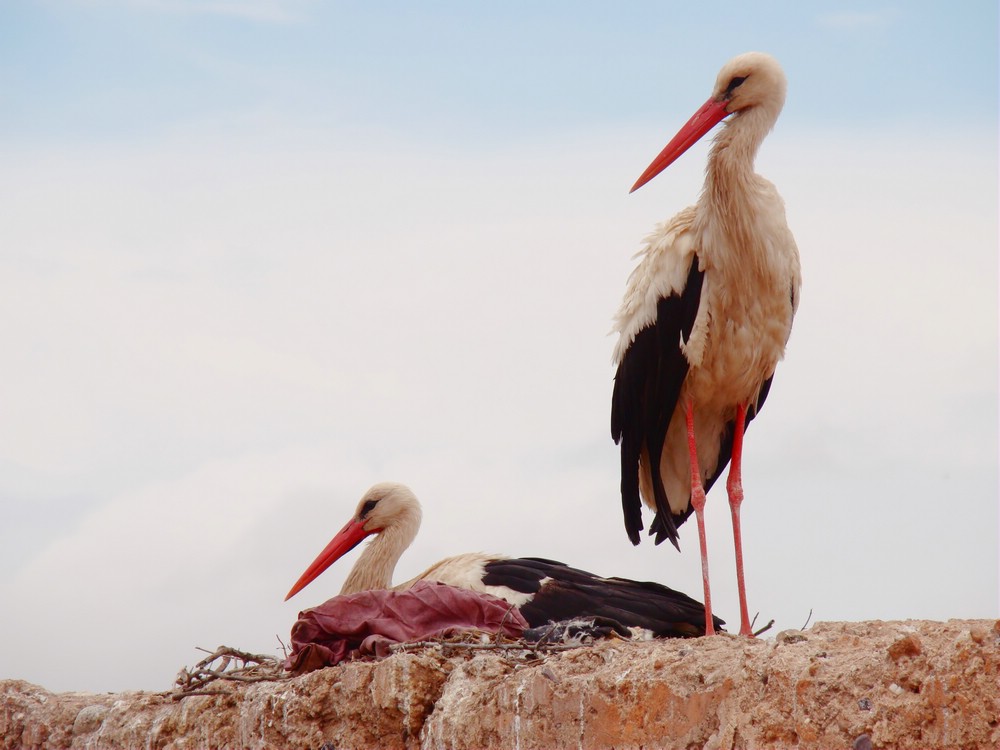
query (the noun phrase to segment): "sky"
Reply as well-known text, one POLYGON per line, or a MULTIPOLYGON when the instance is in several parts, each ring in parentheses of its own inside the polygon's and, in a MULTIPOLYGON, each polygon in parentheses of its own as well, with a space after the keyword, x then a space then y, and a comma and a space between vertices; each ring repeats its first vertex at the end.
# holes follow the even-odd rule
MULTIPOLYGON (((743 528, 750 610, 779 631, 822 620, 998 618, 998 12, 995 2, 871 3, 363 3, 298 0, 22 0, 0 8, 0 643, 0 678, 24 679, 55 691, 167 690, 177 672, 220 644, 279 656, 298 611, 337 594, 356 551, 287 603, 284 594, 377 480, 410 484, 424 505, 424 529, 396 569, 402 581, 447 555, 477 550, 554 558, 596 573, 659 581, 701 598, 700 564, 694 523, 681 529, 681 548, 628 543, 621 519, 617 449, 610 437, 612 322, 643 237, 698 196, 709 138, 633 196, 631 183, 707 96, 724 61, 752 48, 776 55, 790 79, 787 105, 756 166, 781 191, 802 258, 803 285, 796 325, 764 410, 746 434, 743 528)), ((731 531, 724 490, 713 491, 706 511, 714 606, 732 628, 739 628, 731 531)))

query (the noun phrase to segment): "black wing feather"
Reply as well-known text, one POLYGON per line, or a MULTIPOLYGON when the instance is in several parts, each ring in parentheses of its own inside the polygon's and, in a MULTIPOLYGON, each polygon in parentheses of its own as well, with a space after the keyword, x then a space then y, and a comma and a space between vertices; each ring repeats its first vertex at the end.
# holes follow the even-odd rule
MULTIPOLYGON (((580 617, 598 617, 612 620, 626 627, 643 627, 662 637, 696 637, 704 634, 705 612, 702 604, 683 593, 654 582, 643 582, 620 578, 603 578, 558 562, 541 558, 512 558, 491 561, 485 565, 483 584, 508 587, 518 592, 534 594, 530 601, 520 606, 519 610, 532 627, 580 617)), ((721 628, 725 621, 715 617, 716 628, 721 628)))
POLYGON ((644 446, 648 454, 657 513, 650 531, 655 534, 657 545, 667 537, 677 547, 677 526, 683 523, 690 511, 676 517, 671 513, 659 470, 659 464, 667 432, 689 365, 680 347, 680 341, 689 339, 698 311, 704 274, 693 254, 687 278, 683 290, 658 300, 656 320, 638 333, 619 364, 614 383, 611 424, 612 437, 621 447, 621 495, 626 532, 634 545, 639 543, 642 524, 638 474, 640 456, 644 446))

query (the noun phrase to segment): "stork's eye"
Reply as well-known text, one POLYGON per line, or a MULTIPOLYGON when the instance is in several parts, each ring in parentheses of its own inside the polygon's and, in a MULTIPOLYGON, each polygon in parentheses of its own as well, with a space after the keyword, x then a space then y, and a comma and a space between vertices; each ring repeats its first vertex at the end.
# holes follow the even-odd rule
POLYGON ((360 513, 360 517, 363 518, 365 517, 374 509, 378 502, 377 500, 367 500, 362 506, 360 513))
POLYGON ((733 78, 729 83, 726 90, 726 95, 731 96, 736 88, 743 84, 747 78, 746 76, 739 76, 733 78))

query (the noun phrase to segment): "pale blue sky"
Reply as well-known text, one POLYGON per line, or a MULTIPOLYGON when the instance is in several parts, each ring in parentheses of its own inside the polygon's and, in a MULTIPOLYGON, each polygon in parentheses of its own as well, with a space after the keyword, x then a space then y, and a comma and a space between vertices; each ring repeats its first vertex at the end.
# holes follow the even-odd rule
MULTIPOLYGON (((626 193, 638 174, 706 97, 724 61, 751 48, 775 54, 790 78, 786 108, 757 163, 782 193, 803 260, 802 301, 785 362, 746 443, 744 533, 750 606, 785 630, 812 620, 997 617, 997 3, 818 3, 326 3, 303 0, 54 0, 0 5, 0 508, 0 642, 20 645, 0 653, 0 677, 21 677, 58 690, 164 689, 202 645, 275 651, 300 609, 337 592, 351 560, 333 568, 289 604, 280 599, 373 482, 406 481, 425 503, 425 529, 399 566, 402 580, 446 555, 478 550, 553 557, 599 573, 657 580, 700 596, 700 570, 694 529, 682 528, 681 549, 628 544, 621 522, 616 449, 609 436, 611 323, 643 236, 698 196, 707 144, 699 144, 642 191, 626 193)), ((712 492, 707 513, 714 600, 721 616, 734 623, 735 587, 727 504, 712 492)))
POLYGON ((971 118, 995 121, 997 94, 997 5, 989 0, 954 5, 946 2, 868 3, 815 2, 707 3, 636 2, 623 4, 570 2, 483 4, 479 3, 211 2, 188 0, 92 0, 77 2, 13 2, 5 5, 0 37, 1 134, 7 138, 67 141, 148 137, 207 118, 223 120, 225 129, 241 127, 241 117, 267 114, 302 122, 401 131, 422 139, 475 144, 659 118, 673 100, 704 88, 699 71, 712 68, 733 50, 764 49, 797 65, 788 72, 794 96, 785 114, 786 121, 816 127, 856 127, 871 123, 949 122, 971 118))

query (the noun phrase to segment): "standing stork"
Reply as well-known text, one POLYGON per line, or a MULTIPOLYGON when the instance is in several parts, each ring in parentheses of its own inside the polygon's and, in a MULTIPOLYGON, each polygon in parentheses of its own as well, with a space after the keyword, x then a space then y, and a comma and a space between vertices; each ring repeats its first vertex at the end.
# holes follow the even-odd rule
MULTIPOLYGON (((366 537, 373 536, 345 580, 341 595, 376 589, 406 590, 419 581, 435 581, 501 598, 518 608, 531 628, 584 616, 610 619, 626 628, 639 627, 663 637, 690 637, 700 635, 704 613, 703 605, 682 593, 656 583, 617 578, 605 578, 544 558, 514 558, 482 553, 467 553, 442 560, 411 580, 392 586, 392 576, 398 559, 415 538, 422 518, 421 506, 409 487, 394 482, 377 483, 362 497, 350 521, 341 529, 287 593, 286 602, 366 537)), ((713 619, 721 627, 723 620, 713 619)))
POLYGON ((778 361, 782 358, 799 298, 800 266, 796 245, 786 222, 783 202, 772 184, 755 173, 753 164, 760 145, 775 123, 785 101, 786 79, 778 62, 767 54, 752 52, 732 58, 721 70, 710 98, 680 130, 633 185, 633 192, 666 168, 719 122, 729 117, 710 150, 704 186, 699 201, 657 228, 647 239, 638 265, 632 273, 615 323, 619 336, 613 359, 617 367, 612 400, 611 435, 621 447, 621 492, 626 531, 634 545, 639 543, 642 525, 640 497, 656 513, 649 531, 657 544, 668 538, 677 547, 678 527, 694 511, 697 519, 703 575, 707 635, 713 633, 704 515, 705 494, 731 460, 727 485, 733 525, 742 635, 751 635, 745 589, 739 512, 742 500, 741 457, 744 430, 763 405, 778 361))

